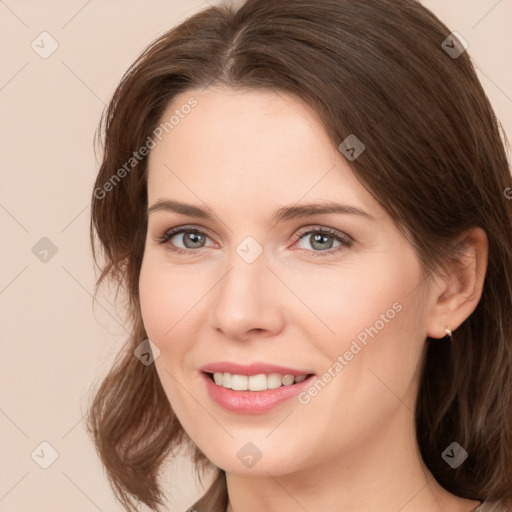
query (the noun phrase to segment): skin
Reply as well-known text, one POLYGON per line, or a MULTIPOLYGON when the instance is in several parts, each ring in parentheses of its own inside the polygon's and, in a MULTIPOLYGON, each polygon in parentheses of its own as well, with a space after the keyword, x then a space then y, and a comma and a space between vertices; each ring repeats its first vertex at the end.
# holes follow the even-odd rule
POLYGON ((150 212, 140 283, 141 308, 147 335, 162 353, 154 362, 168 399, 187 433, 213 463, 227 472, 230 512, 320 510, 362 512, 432 512, 437 511, 468 512, 480 502, 457 497, 439 486, 424 465, 416 445, 413 413, 426 337, 443 338, 446 325, 453 331, 471 314, 480 299, 487 260, 487 237, 479 228, 467 233, 464 257, 443 275, 422 281, 420 263, 412 246, 398 231, 388 214, 357 180, 346 159, 333 145, 309 108, 293 96, 264 91, 212 88, 185 92, 176 97, 162 118, 166 119, 193 95, 199 104, 149 152, 148 205, 165 198, 213 209, 213 221, 165 211, 150 212), (198 368, 213 361, 264 362, 284 365, 321 375, 351 346, 352 341, 397 302, 403 307, 309 403, 303 405, 294 398, 265 414, 247 415, 225 411, 209 398, 198 368), (321 202, 329 200, 360 208, 374 217, 374 221, 352 214, 325 214, 273 223, 270 216, 279 206, 321 202), (352 246, 343 246, 332 237, 320 249, 310 234, 298 239, 295 235, 319 227, 331 228, 354 239, 352 246), (157 239, 171 228, 191 225, 205 233, 201 249, 182 233, 161 245, 157 239), (264 250, 251 264, 236 254, 237 246, 250 235, 264 250), (248 441, 256 445, 263 456, 251 469, 243 465, 236 454, 248 441), (337 246, 341 249, 324 257, 314 255, 337 246), (190 252, 186 256, 169 250, 174 245, 190 252))

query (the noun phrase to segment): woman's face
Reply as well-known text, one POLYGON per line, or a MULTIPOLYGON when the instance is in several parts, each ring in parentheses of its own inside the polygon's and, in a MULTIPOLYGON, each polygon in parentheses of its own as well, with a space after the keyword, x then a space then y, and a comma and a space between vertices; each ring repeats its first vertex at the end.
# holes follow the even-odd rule
POLYGON ((154 363, 168 398, 186 432, 213 463, 230 472, 280 475, 302 470, 358 450, 369 450, 375 439, 411 439, 413 414, 421 358, 425 341, 429 299, 418 258, 381 206, 355 178, 344 155, 333 147, 321 125, 299 99, 273 92, 208 89, 182 92, 167 110, 161 122, 171 121, 159 132, 148 160, 148 230, 139 284, 142 314, 148 337, 161 351, 154 363), (316 207, 334 203, 345 206, 337 211, 315 213, 316 207), (174 233, 165 243, 158 243, 171 228, 187 228, 189 232, 174 233))

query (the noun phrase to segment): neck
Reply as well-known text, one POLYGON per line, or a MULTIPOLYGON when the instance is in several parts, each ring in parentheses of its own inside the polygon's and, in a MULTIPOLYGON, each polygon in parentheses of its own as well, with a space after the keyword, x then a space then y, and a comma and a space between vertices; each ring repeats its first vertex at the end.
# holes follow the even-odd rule
POLYGON ((254 512, 264 510, 270 512, 316 510, 331 511, 340 510, 340 503, 347 512, 436 512, 440 510, 454 512, 469 512, 480 502, 457 497, 442 488, 424 465, 416 442, 414 420, 410 410, 404 407, 398 412, 396 420, 369 433, 349 449, 333 454, 329 460, 287 474, 273 475, 268 470, 257 476, 232 472, 227 475, 229 502, 227 512, 254 512), (408 429, 404 433, 404 419, 408 429))

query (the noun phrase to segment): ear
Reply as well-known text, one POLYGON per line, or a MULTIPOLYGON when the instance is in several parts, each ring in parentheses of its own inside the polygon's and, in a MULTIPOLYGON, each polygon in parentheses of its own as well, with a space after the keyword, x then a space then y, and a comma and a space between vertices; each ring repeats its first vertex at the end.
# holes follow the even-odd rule
POLYGON ((475 309, 481 297, 488 263, 488 240, 486 234, 481 228, 475 227, 459 238, 458 248, 459 254, 457 261, 449 261, 445 267, 443 275, 436 274, 434 278, 435 284, 431 289, 431 298, 426 327, 428 336, 432 338, 443 338, 446 334, 445 328, 455 331, 471 314, 475 309))

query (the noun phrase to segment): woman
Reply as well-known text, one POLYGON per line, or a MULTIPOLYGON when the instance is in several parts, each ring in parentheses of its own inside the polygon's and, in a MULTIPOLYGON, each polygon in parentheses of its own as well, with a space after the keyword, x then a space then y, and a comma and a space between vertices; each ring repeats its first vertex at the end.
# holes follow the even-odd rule
POLYGON ((411 0, 285 0, 278 2, 248 0, 238 7, 213 6, 184 21, 149 46, 124 76, 104 116, 104 157, 93 192, 91 234, 95 255, 103 254, 98 285, 107 278, 127 291, 132 334, 118 360, 95 395, 87 424, 115 491, 127 511, 140 501, 153 508, 162 503, 164 490, 157 477, 163 461, 182 447, 190 447, 201 475, 212 469, 216 476, 206 494, 192 507, 198 511, 306 510, 495 512, 511 510, 512 484, 512 182, 498 122, 476 76, 463 42, 418 2, 411 0))

